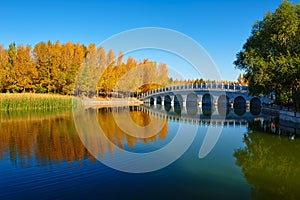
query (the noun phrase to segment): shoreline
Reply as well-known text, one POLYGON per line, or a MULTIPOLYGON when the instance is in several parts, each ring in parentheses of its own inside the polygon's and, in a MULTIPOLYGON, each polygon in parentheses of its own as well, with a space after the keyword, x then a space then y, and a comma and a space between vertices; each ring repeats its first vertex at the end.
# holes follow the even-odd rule
POLYGON ((110 99, 84 99, 82 100, 83 104, 83 106, 88 107, 106 107, 123 106, 137 106, 143 104, 143 102, 138 100, 139 99, 133 98, 114 98, 110 99))
POLYGON ((298 112, 297 111, 296 115, 294 111, 292 111, 280 109, 276 107, 272 107, 264 106, 261 108, 269 114, 272 115, 277 115, 281 121, 286 122, 294 123, 299 124, 300 124, 300 113, 298 112))
POLYGON ((92 107, 108 107, 131 106, 137 106, 143 104, 143 102, 138 100, 138 99, 133 97, 123 98, 99 98, 77 97, 65 95, 53 94, 28 93, 16 93, 14 94, 0 93, 0 111, 19 111, 42 110, 50 110, 71 109, 75 106, 92 107))

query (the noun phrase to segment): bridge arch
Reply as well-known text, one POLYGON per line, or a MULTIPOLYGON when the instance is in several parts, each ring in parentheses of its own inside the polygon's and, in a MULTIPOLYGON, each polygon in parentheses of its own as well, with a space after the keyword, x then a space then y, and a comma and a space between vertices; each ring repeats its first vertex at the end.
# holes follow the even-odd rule
POLYGON ((225 108, 230 106, 229 99, 229 97, 228 96, 223 94, 224 95, 219 96, 218 101, 218 106, 225 108))
POLYGON ((181 104, 174 104, 174 110, 177 115, 181 115, 181 110, 182 112, 181 108, 181 104))
POLYGON ((257 97, 253 97, 250 101, 250 110, 251 114, 255 115, 259 115, 261 111, 261 100, 257 97))
POLYGON ((188 116, 193 116, 197 115, 198 111, 198 107, 196 106, 189 106, 187 105, 186 109, 188 116))
POLYGON ((166 95, 164 98, 164 105, 170 105, 172 101, 172 97, 171 99, 170 95, 166 95))
POLYGON ((223 94, 224 95, 219 96, 218 101, 218 113, 222 116, 226 116, 228 115, 230 110, 229 111, 230 106, 229 97, 227 95, 223 94))
POLYGON ((183 99, 182 95, 178 94, 177 93, 174 97, 174 105, 182 105, 183 101, 183 99))
POLYGON ((234 106, 233 104, 234 109, 239 109, 246 108, 246 99, 242 96, 237 96, 234 100, 234 106))
POLYGON ((155 101, 153 97, 151 97, 150 100, 150 105, 154 105, 154 101, 155 101))
POLYGON ((202 100, 202 104, 203 106, 210 105, 211 106, 213 102, 213 97, 209 94, 207 93, 203 95, 202 100))
POLYGON ((230 107, 222 107, 218 106, 218 112, 220 116, 227 116, 230 112, 230 107))
POLYGON ((202 107, 202 111, 203 115, 207 116, 211 116, 213 111, 213 109, 211 105, 203 105, 202 107))
POLYGON ((197 107, 198 103, 197 102, 197 95, 195 93, 191 93, 187 95, 186 102, 187 107, 197 107))
POLYGON ((156 103, 160 105, 162 104, 162 97, 160 96, 158 96, 156 100, 156 103))
POLYGON ((171 104, 165 104, 164 107, 166 112, 169 112, 170 111, 172 107, 171 104))
POLYGON ((261 107, 261 100, 257 97, 253 97, 250 101, 250 107, 261 107))

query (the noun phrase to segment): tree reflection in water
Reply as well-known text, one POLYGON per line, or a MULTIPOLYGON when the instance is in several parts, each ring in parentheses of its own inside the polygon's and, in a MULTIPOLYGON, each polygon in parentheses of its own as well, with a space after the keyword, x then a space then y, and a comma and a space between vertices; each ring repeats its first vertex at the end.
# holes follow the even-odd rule
POLYGON ((246 147, 235 151, 234 156, 237 159, 236 164, 242 168, 242 171, 249 184, 252 185, 252 199, 297 199, 300 195, 300 150, 300 142, 297 140, 291 140, 289 137, 274 135, 279 133, 279 129, 278 126, 272 118, 271 120, 251 122, 249 124, 249 132, 245 134, 243 139, 246 147), (268 134, 265 132, 272 133, 274 134, 268 134))
POLYGON ((0 144, 0 156, 1 160, 5 160, 8 155, 12 164, 15 166, 27 167, 31 165, 35 162, 42 166, 50 166, 54 164, 59 164, 64 161, 71 162, 79 161, 89 158, 91 161, 96 160, 88 153, 77 134, 71 112, 56 113, 50 112, 23 112, 19 111, 5 114, 4 112, 1 113, 0 144))
MULTIPOLYGON (((103 108, 98 110, 98 116, 97 114, 99 124, 105 135, 114 145, 109 144, 110 143, 100 145, 102 146, 106 146, 112 153, 115 149, 114 144, 123 150, 125 145, 129 145, 127 146, 132 149, 137 142, 142 142, 146 144, 151 141, 155 141, 158 139, 164 139, 167 137, 168 129, 168 124, 166 120, 155 117, 143 112, 136 107, 131 107, 129 113, 132 120, 135 124, 141 127, 145 127, 144 132, 134 133, 135 135, 134 137, 133 133, 128 133, 122 129, 124 126, 120 127, 114 115, 114 112, 118 111, 118 118, 120 119, 124 118, 126 124, 126 120, 128 125, 129 125, 127 117, 125 110, 129 108, 103 108), (151 126, 147 127, 151 122, 153 122, 151 126), (154 130, 157 128, 159 130, 154 130)), ((104 155, 106 150, 104 148, 103 151, 99 151, 100 155, 104 155)), ((136 127, 128 127, 128 129, 134 131, 136 127)))
MULTIPOLYGON (((80 162, 86 159, 92 161, 96 160, 88 151, 77 133, 72 113, 70 112, 57 113, 49 112, 23 112, 18 111, 7 114, 3 111, 0 115, 1 122, 0 125, 0 160, 6 160, 8 156, 14 166, 27 167, 35 163, 42 166, 50 166, 54 164, 59 164, 63 162, 80 162)), ((104 130, 105 136, 101 136, 103 140, 101 141, 95 141, 95 145, 100 149, 99 153, 103 156, 108 152, 113 153, 116 145, 122 150, 126 144, 131 149, 137 142, 142 142, 146 144, 152 141, 167 139, 168 125, 167 120, 150 117, 150 115, 137 109, 137 107, 132 107, 129 112, 129 116, 136 125, 142 127, 146 127, 144 132, 134 133, 137 135, 130 135, 119 127, 112 112, 112 108, 102 108, 97 111, 98 124, 104 130), (160 128, 155 135, 148 135, 156 130, 152 126, 157 126, 160 128), (103 137, 108 137, 112 144, 105 143, 103 137), (156 122, 151 126, 147 127, 152 121, 156 122)), ((119 109, 118 118, 125 118, 125 124, 128 120, 128 116, 123 114, 122 109, 119 109)), ((90 133, 93 126, 89 123, 85 130, 90 133)), ((93 108, 91 112, 97 112, 93 108)))

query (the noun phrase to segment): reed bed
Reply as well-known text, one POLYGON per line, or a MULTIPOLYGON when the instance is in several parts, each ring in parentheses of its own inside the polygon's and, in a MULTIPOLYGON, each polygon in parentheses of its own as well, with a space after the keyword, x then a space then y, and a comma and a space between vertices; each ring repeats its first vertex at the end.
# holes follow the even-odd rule
POLYGON ((51 94, 41 94, 25 93, 21 93, 19 94, 0 94, 0 109, 1 111, 8 110, 25 110, 23 111, 30 110, 52 110, 71 109, 73 104, 72 103, 77 106, 81 104, 79 99, 74 99, 73 97, 61 95, 51 94))

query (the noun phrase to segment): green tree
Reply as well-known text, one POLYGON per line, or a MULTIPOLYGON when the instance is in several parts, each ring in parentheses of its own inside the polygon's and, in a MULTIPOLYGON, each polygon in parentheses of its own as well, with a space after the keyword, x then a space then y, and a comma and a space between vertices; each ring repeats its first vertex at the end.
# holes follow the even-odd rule
POLYGON ((300 100, 296 98, 296 92, 299 88, 300 74, 299 64, 300 58, 300 6, 284 1, 274 13, 267 13, 263 19, 263 20, 256 22, 253 27, 252 33, 244 45, 242 51, 237 54, 237 58, 234 63, 238 69, 241 69, 245 71, 245 77, 249 84, 249 89, 252 94, 258 95, 260 94, 267 95, 274 91, 276 92, 276 98, 279 103, 282 103, 281 99, 282 93, 286 93, 290 94, 288 98, 293 100, 294 106, 300 100))

